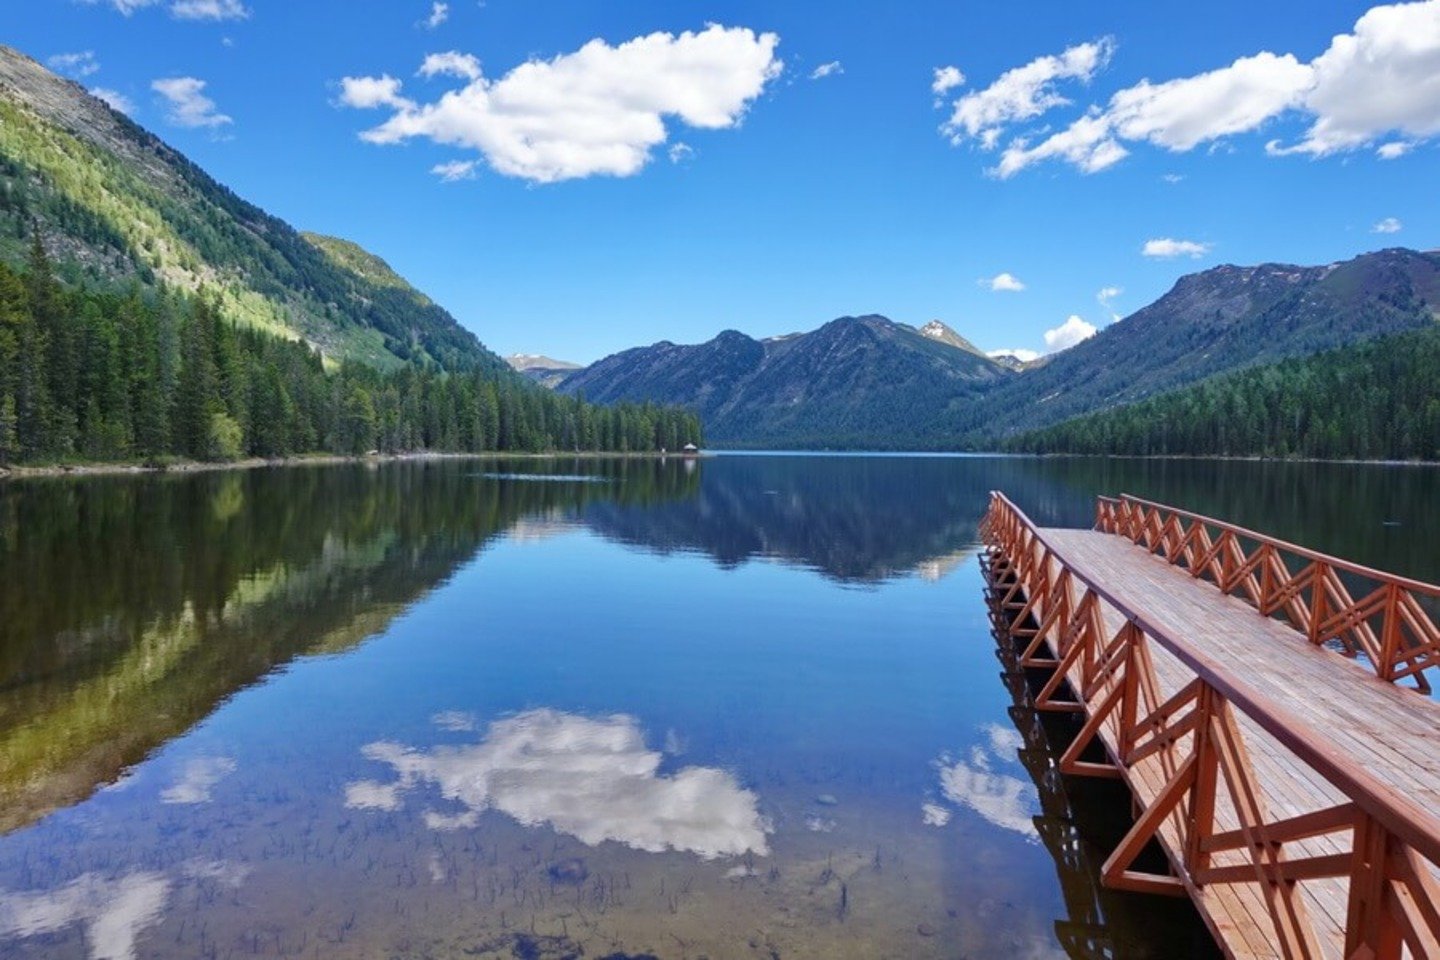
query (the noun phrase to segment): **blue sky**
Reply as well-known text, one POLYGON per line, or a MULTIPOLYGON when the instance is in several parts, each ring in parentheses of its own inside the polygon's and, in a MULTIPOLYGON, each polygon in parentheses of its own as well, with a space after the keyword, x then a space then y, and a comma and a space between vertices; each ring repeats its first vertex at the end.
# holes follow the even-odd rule
POLYGON ((759 336, 811 329, 841 314, 879 313, 916 325, 938 317, 985 349, 1054 347, 1153 301, 1182 274, 1220 263, 1328 262, 1386 246, 1436 247, 1436 135, 1440 133, 1440 0, 1392 7, 1350 2, 813 4, 484 0, 352 2, 244 0, 30 0, 9 11, 0 40, 127 101, 135 116, 239 193, 299 227, 349 237, 379 254, 501 353, 533 352, 585 362, 636 344, 702 341, 729 327, 759 336))

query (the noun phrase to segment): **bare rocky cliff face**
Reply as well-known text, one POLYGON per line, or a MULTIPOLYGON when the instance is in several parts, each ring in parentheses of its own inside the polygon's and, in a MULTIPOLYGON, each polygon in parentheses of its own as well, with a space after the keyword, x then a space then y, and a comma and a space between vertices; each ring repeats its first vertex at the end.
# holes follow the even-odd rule
POLYGON ((156 185, 174 183, 174 165, 178 163, 189 165, 189 161, 124 115, 93 95, 79 83, 59 76, 14 48, 0 44, 0 98, 26 108, 45 121, 125 162, 132 169, 156 185))

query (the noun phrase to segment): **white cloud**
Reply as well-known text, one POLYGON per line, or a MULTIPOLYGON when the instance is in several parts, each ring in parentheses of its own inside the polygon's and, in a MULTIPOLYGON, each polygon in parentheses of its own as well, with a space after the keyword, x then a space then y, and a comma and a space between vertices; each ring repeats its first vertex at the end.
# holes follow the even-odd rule
POLYGON ((47 65, 54 71, 77 79, 87 77, 99 71, 101 67, 93 51, 56 54, 48 58, 47 65))
POLYGON ((1039 358, 1040 354, 1034 350, 1023 348, 1008 348, 989 351, 986 355, 992 358, 1011 357, 1021 362, 1030 362, 1039 358))
POLYGON ((952 815, 949 809, 938 804, 926 802, 922 804, 922 824, 930 826, 943 827, 949 823, 952 815))
POLYGON ((1077 315, 1071 315, 1064 323, 1055 328, 1045 331, 1043 337, 1049 352, 1055 352, 1069 348, 1091 337, 1097 332, 1097 328, 1077 315))
POLYGON ((162 5, 167 6, 171 15, 177 19, 194 21, 205 20, 215 21, 247 18, 251 13, 241 0, 80 0, 89 5, 108 5, 127 17, 139 10, 162 5))
POLYGON ((473 55, 452 51, 427 55, 418 74, 426 78, 446 75, 468 80, 476 80, 482 76, 481 63, 473 55))
POLYGON ((475 715, 468 712, 451 710, 433 714, 430 721, 439 729, 451 732, 470 732, 475 730, 477 723, 475 715))
POLYGON ((966 81, 965 75, 956 67, 954 65, 935 68, 931 87, 932 93, 938 97, 942 96, 952 89, 963 85, 966 81))
POLYGON ((1006 72, 987 88, 967 94, 954 101, 952 115, 942 126, 942 131, 957 145, 968 137, 978 139, 987 150, 996 145, 1004 125, 1030 119, 1070 102, 1056 91, 1056 81, 1070 79, 1087 82, 1108 63, 1114 48, 1113 40, 1104 38, 1099 41, 1072 46, 1057 56, 1042 56, 1021 67, 1006 72))
POLYGON ((1147 80, 1113 95, 1104 118, 1119 138, 1130 141, 1146 141, 1174 152, 1186 152, 1203 143, 1255 129, 1270 119, 1299 104, 1312 79, 1311 69, 1289 54, 1280 56, 1264 51, 1251 57, 1243 57, 1228 66, 1190 77, 1154 84, 1147 80))
POLYGON ((836 75, 843 74, 844 70, 842 64, 838 60, 825 63, 818 66, 813 70, 809 76, 810 80, 817 80, 836 75))
POLYGON ((1127 156, 1129 152, 1113 138, 1105 118, 1099 115, 1090 115, 1077 120, 1069 127, 1050 136, 1032 149, 1025 138, 1017 138, 1003 151, 1000 162, 988 172, 1003 179, 1008 178, 1026 167, 1043 160, 1059 158, 1066 160, 1087 173, 1097 172, 1110 166, 1127 156))
POLYGON ((126 17, 138 10, 155 5, 160 0, 82 0, 87 4, 94 5, 103 3, 112 7, 126 17))
POLYGON ((1123 288, 1116 286, 1107 286, 1100 289, 1096 295, 1097 302, 1110 313, 1112 321, 1119 320, 1121 316, 1113 310, 1113 302, 1124 293, 1123 288))
POLYGON ((369 143, 398 144, 417 137, 478 150, 497 172, 542 183, 596 175, 630 176, 649 161, 652 149, 667 140, 666 118, 673 118, 695 128, 718 129, 738 126, 750 104, 783 67, 774 55, 778 36, 711 24, 701 32, 655 33, 614 46, 598 39, 548 61, 531 60, 495 80, 479 77, 423 106, 400 97, 400 83, 387 76, 344 78, 342 102, 349 106, 388 106, 395 111, 389 119, 360 135, 369 143))
POLYGON ((442 162, 432 167, 430 172, 439 177, 442 182, 449 183, 476 179, 477 175, 478 161, 470 160, 442 162))
POLYGON ((1168 184, 1177 184, 1185 180, 1184 174, 1169 173, 1162 175, 1161 179, 1168 184))
POLYGON ((1372 228, 1371 232, 1379 234, 1392 234, 1400 232, 1403 228, 1402 222, 1398 219, 1394 217, 1386 217, 1375 224, 1372 228))
POLYGON ((109 88, 96 87, 89 90, 91 95, 104 102, 114 109, 128 116, 133 116, 136 109, 135 105, 126 95, 109 88))
POLYGON ((465 808, 455 813, 428 812, 426 821, 438 830, 475 822, 481 812, 494 808, 527 826, 547 824, 592 846, 610 840, 649 852, 690 851, 704 858, 768 852, 769 825, 758 811, 758 797, 721 769, 691 766, 661 775, 662 752, 647 749, 638 722, 624 714, 594 719, 541 708, 493 722, 479 744, 421 751, 390 742, 371 743, 362 752, 368 759, 390 765, 399 779, 389 784, 366 780, 346 785, 346 804, 355 808, 398 810, 404 794, 425 784, 434 784, 444 798, 465 808))
POLYGON ((1008 272, 1002 272, 990 278, 983 278, 979 281, 980 285, 994 292, 1020 292, 1026 289, 1025 284, 1012 274, 1008 272))
POLYGON ((359 109, 367 109, 384 106, 403 111, 415 109, 415 103, 399 95, 402 85, 401 81, 386 74, 379 77, 346 77, 341 80, 341 101, 343 105, 359 109))
POLYGON ((669 146, 667 151, 667 155, 672 164, 677 164, 693 157, 696 151, 688 144, 684 142, 678 141, 669 146))
POLYGON ((1334 37, 1329 48, 1311 63, 1314 79, 1303 106, 1315 119, 1302 141, 1293 147, 1276 148, 1277 152, 1302 152, 1318 156, 1365 146, 1386 133, 1397 132, 1416 140, 1440 134, 1440 2, 1423 2, 1375 6, 1360 17, 1351 33, 1334 37))
POLYGON ((1172 259, 1184 256, 1196 260, 1210 251, 1212 244, 1187 240, 1178 240, 1170 238, 1148 239, 1142 247, 1142 256, 1155 259, 1172 259))
POLYGON ((432 30, 437 28, 448 20, 449 16, 449 3, 435 1, 432 5, 429 16, 423 22, 425 27, 432 30))
POLYGON ((216 128, 233 123, 232 118, 217 111, 214 101, 202 94, 208 83, 193 77, 178 77, 154 80, 151 88, 163 97, 167 104, 166 118, 176 125, 192 128, 216 128))
POLYGON ((242 19, 249 17, 250 12, 240 0, 174 0, 170 7, 170 13, 178 19, 191 20, 207 20, 216 21, 242 19))
POLYGON ((1147 143, 1179 154, 1209 143, 1212 152, 1224 139, 1254 131, 1287 114, 1309 119, 1309 128, 1293 146, 1272 139, 1265 147, 1272 156, 1300 153, 1319 156, 1366 147, 1385 137, 1393 138, 1376 148, 1381 159, 1395 159, 1424 139, 1440 135, 1440 1, 1375 6, 1359 18, 1351 33, 1336 35, 1324 53, 1306 63, 1293 53, 1258 52, 1211 71, 1157 83, 1147 79, 1114 93, 1104 106, 1094 105, 1060 129, 1022 130, 1015 126, 1069 102, 1057 89, 1058 80, 1086 81, 1108 60, 1113 47, 1106 41, 1095 56, 1068 69, 1063 64, 1075 47, 1060 57, 1042 58, 1003 74, 989 89, 955 100, 955 113, 942 130, 955 143, 974 137, 988 150, 1011 136, 998 164, 988 172, 1004 179, 1042 160, 1061 159, 1089 174, 1108 168, 1129 154, 1126 144, 1147 143))
POLYGON ((236 762, 229 757, 195 757, 187 762, 178 781, 160 793, 160 800, 167 804, 196 804, 211 801, 213 787, 236 769, 236 762))

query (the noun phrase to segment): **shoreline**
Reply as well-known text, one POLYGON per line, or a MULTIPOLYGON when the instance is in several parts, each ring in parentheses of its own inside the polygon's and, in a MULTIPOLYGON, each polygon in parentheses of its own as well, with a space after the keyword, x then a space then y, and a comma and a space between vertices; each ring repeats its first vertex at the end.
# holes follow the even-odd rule
POLYGON ((957 456, 1044 460, 1069 459, 1150 461, 1237 462, 1287 464, 1317 464, 1433 468, 1440 467, 1440 460, 1347 459, 1246 456, 1199 456, 1182 454, 1134 455, 1055 453, 1042 454, 989 451, 767 449, 719 447, 692 454, 661 452, 576 451, 522 452, 490 451, 469 453, 435 452, 353 455, 327 454, 298 455, 279 458, 249 458, 233 461, 205 461, 179 460, 156 465, 134 462, 82 462, 56 465, 0 466, 0 482, 39 478, 176 474, 283 467, 435 461, 512 459, 537 461, 565 459, 709 459, 722 455, 915 456, 957 456))
POLYGON ((430 452, 360 455, 320 454, 291 456, 279 458, 249 458, 232 461, 203 461, 181 460, 155 465, 136 462, 83 462, 68 464, 0 467, 0 482, 24 479, 105 476, 185 474, 232 470, 246 470, 273 467, 321 466, 349 464, 375 465, 388 463, 457 460, 521 459, 544 460, 571 459, 693 459, 709 457, 709 453, 692 454, 649 452, 612 452, 590 451, 566 452, 511 452, 489 451, 470 453, 430 452))

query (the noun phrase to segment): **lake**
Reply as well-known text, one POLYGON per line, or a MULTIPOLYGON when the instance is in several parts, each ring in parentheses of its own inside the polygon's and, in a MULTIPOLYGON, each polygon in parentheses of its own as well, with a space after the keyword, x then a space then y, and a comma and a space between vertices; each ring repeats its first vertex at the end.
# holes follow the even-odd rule
POLYGON ((1187 507, 1423 580, 1440 580, 1440 471, 1422 467, 1157 461, 730 454, 701 460, 444 460, 191 474, 30 480, 0 485, 0 955, 17 958, 284 957, 720 958, 1209 956, 1214 946, 1188 903, 1112 893, 1097 885, 1097 867, 1127 824, 1119 786, 1058 777, 1065 718, 1042 721, 1026 706, 1024 680, 997 650, 983 599, 976 529, 991 489, 1003 489, 1041 524, 1089 526, 1097 493, 1127 492, 1187 507))

